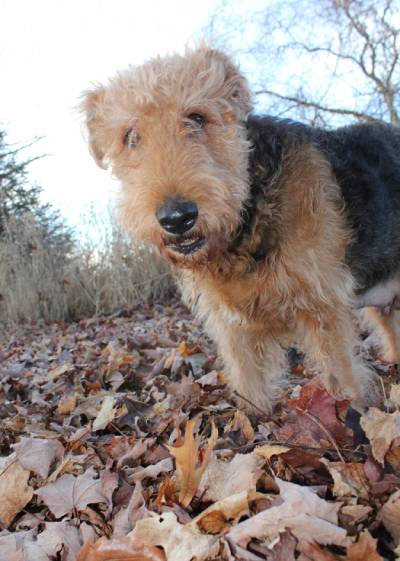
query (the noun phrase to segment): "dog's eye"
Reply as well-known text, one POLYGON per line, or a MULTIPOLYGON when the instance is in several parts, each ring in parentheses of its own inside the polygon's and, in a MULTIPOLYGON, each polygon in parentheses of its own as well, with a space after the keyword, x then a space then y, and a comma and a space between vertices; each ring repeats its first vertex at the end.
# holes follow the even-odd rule
POLYGON ((197 128, 204 128, 206 121, 205 117, 199 113, 192 113, 187 116, 188 124, 193 126, 193 125, 197 128))
POLYGON ((125 145, 129 148, 135 148, 137 145, 139 141, 139 136, 137 132, 133 129, 129 129, 126 133, 123 141, 125 145))

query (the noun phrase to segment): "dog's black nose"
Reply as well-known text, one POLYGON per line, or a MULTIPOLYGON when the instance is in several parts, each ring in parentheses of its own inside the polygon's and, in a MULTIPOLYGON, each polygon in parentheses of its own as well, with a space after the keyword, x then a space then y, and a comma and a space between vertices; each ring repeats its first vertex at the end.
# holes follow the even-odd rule
POLYGON ((198 208, 195 202, 188 200, 176 198, 171 198, 166 200, 165 204, 158 209, 156 213, 157 218, 161 226, 169 233, 177 235, 183 234, 193 227, 198 217, 198 208))

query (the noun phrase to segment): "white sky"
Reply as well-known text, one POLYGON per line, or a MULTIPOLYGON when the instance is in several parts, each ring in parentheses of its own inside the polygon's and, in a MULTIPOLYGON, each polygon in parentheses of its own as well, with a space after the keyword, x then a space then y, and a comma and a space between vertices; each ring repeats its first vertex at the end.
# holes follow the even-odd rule
POLYGON ((96 167, 87 150, 80 121, 75 109, 81 92, 93 82, 105 80, 116 71, 130 64, 137 64, 156 54, 182 50, 187 43, 199 36, 215 5, 214 0, 0 0, 0 126, 7 129, 9 142, 27 142, 37 135, 45 138, 33 147, 33 154, 44 153, 49 155, 31 165, 30 177, 44 188, 43 198, 59 209, 71 224, 79 225, 81 215, 92 204, 100 210, 104 209, 111 194, 116 191, 116 182, 105 172, 96 167))

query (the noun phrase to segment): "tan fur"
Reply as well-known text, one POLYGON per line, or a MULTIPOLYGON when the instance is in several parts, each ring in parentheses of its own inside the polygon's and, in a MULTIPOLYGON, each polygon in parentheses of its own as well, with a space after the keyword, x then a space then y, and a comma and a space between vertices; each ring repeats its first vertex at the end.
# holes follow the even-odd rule
POLYGON ((383 356, 384 360, 390 363, 400 363, 400 339, 398 331, 398 311, 393 307, 386 315, 376 308, 368 307, 364 311, 367 320, 370 324, 372 328, 376 328, 379 332, 384 352, 383 356))
POLYGON ((263 237, 263 226, 276 215, 277 209, 265 205, 262 209, 263 216, 256 217, 251 238, 233 255, 227 251, 240 223, 240 210, 249 193, 248 160, 249 145, 243 121, 251 106, 246 81, 228 57, 217 51, 203 47, 184 55, 153 60, 138 68, 131 68, 119 74, 105 87, 99 86, 86 94, 84 104, 92 154, 101 167, 110 161, 114 173, 122 182, 121 215, 125 227, 137 238, 154 243, 163 257, 176 267, 185 299, 204 320, 208 331, 215 340, 225 361, 227 373, 234 388, 257 406, 269 411, 279 388, 284 370, 284 354, 282 347, 294 342, 302 346, 318 366, 329 389, 337 395, 350 397, 362 403, 364 382, 371 378, 370 373, 355 355, 353 349, 354 338, 350 310, 353 292, 351 275, 343 263, 348 238, 339 191, 327 161, 312 145, 286 153, 281 172, 274 188, 281 192, 280 225, 274 230, 279 247, 264 264, 255 266, 250 254, 263 237), (197 201, 200 216, 195 227, 208 241, 204 248, 189 257, 176 253, 168 246, 168 235, 159 225, 155 212, 166 198, 172 195, 197 201), (186 115, 198 111, 207 116, 207 132, 199 135, 185 125, 186 115), (132 127, 140 140, 134 151, 123 143, 124 136, 132 127))

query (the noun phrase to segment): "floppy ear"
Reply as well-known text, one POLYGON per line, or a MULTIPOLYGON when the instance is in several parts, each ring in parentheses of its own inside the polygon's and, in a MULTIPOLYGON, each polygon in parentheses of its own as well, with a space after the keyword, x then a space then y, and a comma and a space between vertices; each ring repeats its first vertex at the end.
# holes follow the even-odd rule
POLYGON ((228 55, 217 49, 209 48, 205 49, 210 62, 216 64, 222 69, 223 75, 223 96, 229 101, 236 111, 239 120, 244 120, 253 107, 252 104, 250 89, 247 80, 244 75, 240 72, 239 68, 228 55))
POLYGON ((107 133, 104 115, 105 96, 106 90, 101 84, 94 88, 83 93, 82 97, 83 99, 80 108, 82 112, 85 116, 85 120, 89 136, 88 140, 89 144, 89 149, 98 166, 105 170, 108 167, 107 156, 109 141, 107 138, 107 133))

